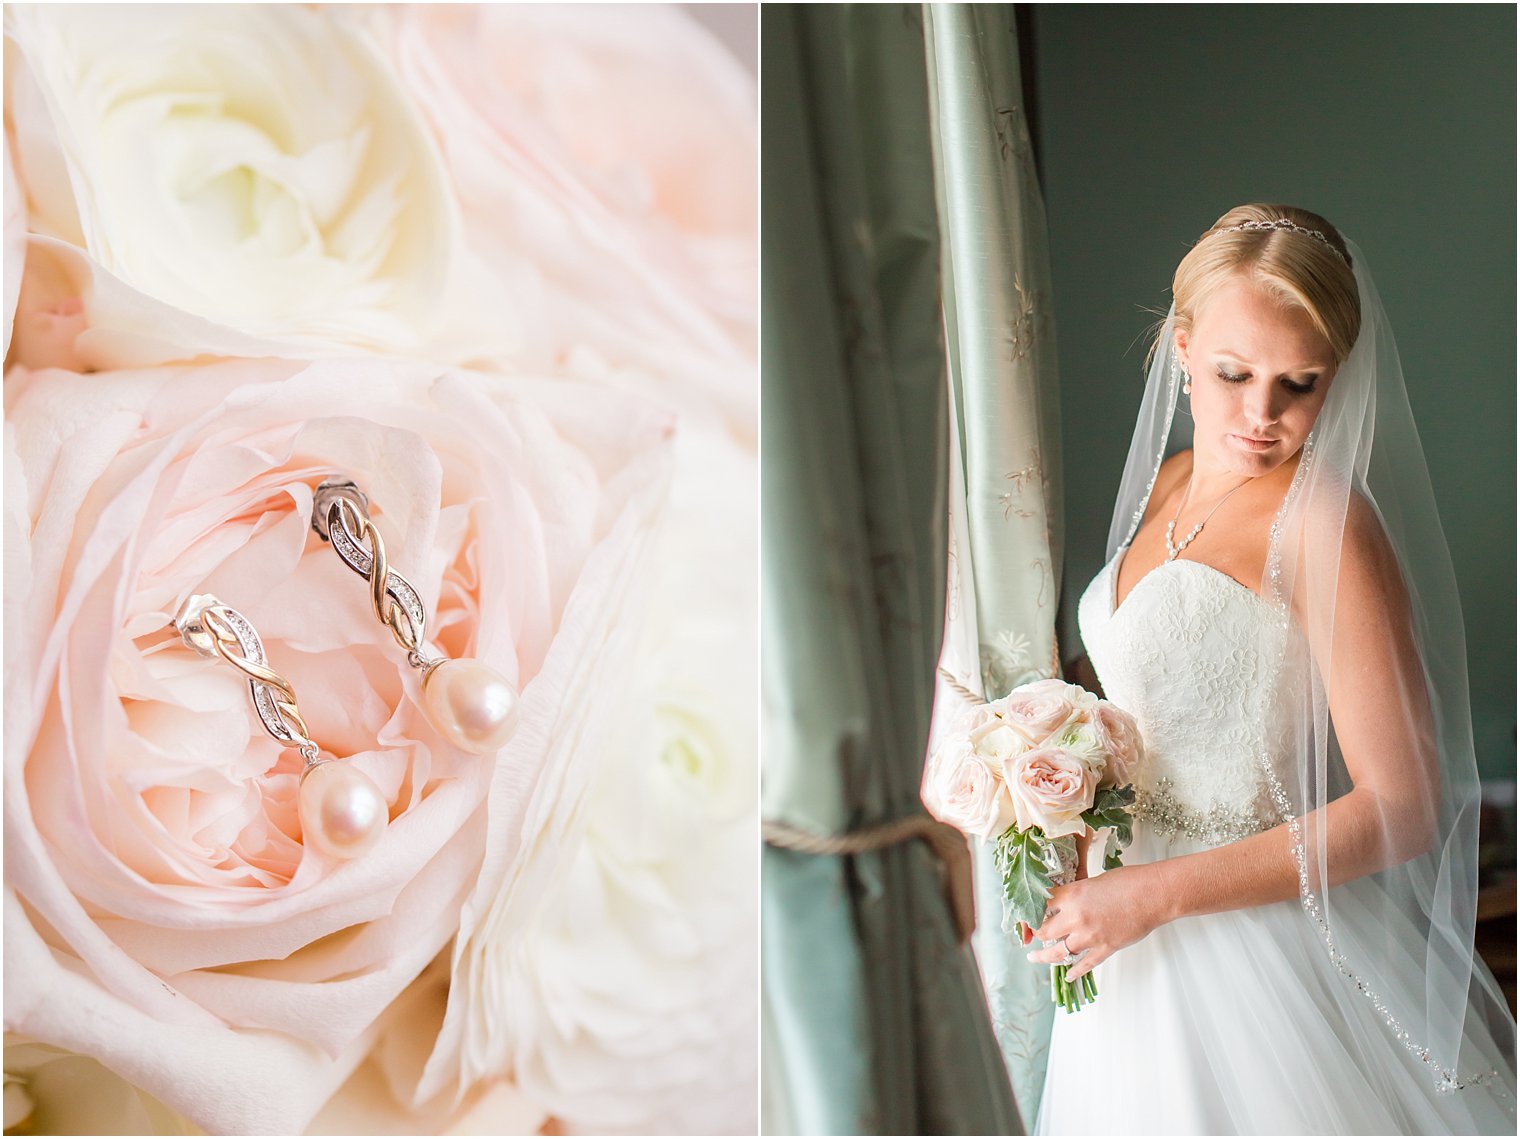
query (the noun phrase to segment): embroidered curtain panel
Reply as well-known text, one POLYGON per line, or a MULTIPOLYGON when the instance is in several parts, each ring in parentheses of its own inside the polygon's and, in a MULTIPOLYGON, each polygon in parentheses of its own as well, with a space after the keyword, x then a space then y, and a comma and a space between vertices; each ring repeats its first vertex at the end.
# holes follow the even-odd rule
MULTIPOLYGON (((762 10, 763 252, 763 809, 770 831, 828 839, 924 818, 919 789, 945 614, 946 484, 950 432, 940 290, 941 253, 933 179, 924 16, 919 6, 771 6, 762 10)), ((767 846, 763 875, 764 1127, 767 1133, 1021 1133, 970 950, 959 941, 939 858, 928 843, 911 839, 848 855, 767 846)))
MULTIPOLYGON (((938 729, 975 694, 997 699, 1019 684, 1061 673, 1054 628, 1061 581, 1060 420, 1046 220, 1030 144, 1019 66, 1018 41, 1011 5, 925 5, 951 397, 949 598, 935 720, 938 729)), ((1032 1126, 1037 1114, 1053 1011, 1046 970, 1030 967, 1023 947, 1001 929, 1001 885, 988 848, 975 843, 978 924, 974 942, 994 1025, 1023 1119, 1032 1126)))

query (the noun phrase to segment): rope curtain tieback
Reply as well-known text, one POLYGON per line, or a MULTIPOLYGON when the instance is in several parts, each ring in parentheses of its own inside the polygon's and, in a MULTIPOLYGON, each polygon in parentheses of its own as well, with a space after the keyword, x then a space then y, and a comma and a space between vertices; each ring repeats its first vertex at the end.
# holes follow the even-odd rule
POLYGON ((967 943, 975 926, 974 889, 970 851, 965 837, 957 830, 926 815, 916 815, 905 819, 869 826, 841 834, 822 834, 777 821, 762 821, 762 838, 767 845, 806 854, 831 856, 852 855, 881 850, 908 841, 919 839, 927 842, 944 869, 946 894, 956 925, 958 942, 967 943))
MULTIPOLYGON (((968 705, 981 705, 990 702, 983 694, 970 688, 964 684, 947 668, 940 666, 936 672, 949 688, 962 698, 968 705)), ((1064 678, 1064 671, 1061 665, 1058 643, 1053 643, 1051 663, 1049 673, 1050 678, 1064 678)))

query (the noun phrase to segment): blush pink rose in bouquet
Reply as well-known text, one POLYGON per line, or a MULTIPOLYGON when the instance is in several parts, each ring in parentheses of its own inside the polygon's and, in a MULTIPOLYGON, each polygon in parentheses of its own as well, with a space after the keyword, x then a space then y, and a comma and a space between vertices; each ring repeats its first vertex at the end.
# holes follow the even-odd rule
POLYGON ((1091 725, 1095 733, 1097 746, 1108 758, 1102 774, 1102 781, 1104 786, 1121 786, 1132 782, 1132 773, 1144 760, 1144 743, 1134 718, 1107 701, 1099 701, 1092 714, 1091 725))
MULTIPOLYGON (((631 582, 638 581, 668 471, 667 419, 605 394, 522 381, 495 385, 414 364, 238 362, 97 376, 16 370, 6 378, 6 1026, 15 1033, 92 1056, 209 1131, 297 1132, 364 1054, 375 1020, 451 937, 478 874, 494 774, 492 823, 510 843, 550 757, 546 736, 584 728, 588 669, 618 636, 631 582), (341 471, 368 487, 391 551, 436 615, 435 641, 448 655, 481 657, 522 689, 522 727, 495 761, 450 746, 422 715, 416 678, 368 610, 367 595, 309 529, 312 487, 341 471), (243 678, 188 653, 168 624, 184 597, 207 590, 236 601, 295 688, 316 739, 380 786, 392 818, 378 847, 336 867, 308 856, 294 820, 295 771, 255 721, 243 678)), ((577 777, 585 762, 552 773, 555 780, 577 777)))
MULTIPOLYGON (((953 720, 927 761, 922 796, 931 815, 993 845, 1004 888, 1003 930, 1041 926, 1052 886, 1076 878, 1078 857, 1077 839, 1104 828, 1109 836, 1104 866, 1120 865, 1120 851, 1130 840, 1135 793, 1128 779, 1144 752, 1138 728, 1129 713, 1079 687, 1054 678, 1021 685, 1001 699, 967 708, 953 720)), ((1096 982, 1089 972, 1076 987, 1066 982, 1066 965, 1055 965, 1051 972, 1053 1000, 1071 1012, 1096 997, 1096 982)))
POLYGON ((1050 838, 1084 833, 1087 826, 1081 815, 1093 805, 1096 778, 1086 756, 1072 753, 1058 745, 1047 745, 1030 749, 1006 761, 1003 770, 1003 781, 1012 804, 1016 827, 1023 831, 1037 829, 1050 838))
POLYGON ((1001 777, 978 753, 969 738, 961 737, 950 741, 931 755, 923 789, 923 798, 931 814, 966 834, 989 840, 998 838, 1015 820, 1015 804, 1005 791, 1001 777))

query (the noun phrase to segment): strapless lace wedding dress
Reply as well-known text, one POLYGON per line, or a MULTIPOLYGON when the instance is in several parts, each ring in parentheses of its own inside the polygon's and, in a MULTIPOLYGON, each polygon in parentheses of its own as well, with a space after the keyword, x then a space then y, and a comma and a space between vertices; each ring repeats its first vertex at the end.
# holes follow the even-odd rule
MULTIPOLYGON (((1472 1024, 1463 1059, 1505 1072, 1506 1081, 1449 1094, 1437 1093, 1430 1072, 1385 1030, 1374 1010, 1335 969, 1317 932, 1296 900, 1171 921, 1095 968, 1100 999, 1076 1014, 1056 1016, 1036 1132, 1054 1134, 1515 1134, 1513 1075, 1484 1026, 1472 1024)), ((1263 755, 1273 767, 1288 749, 1275 733, 1281 701, 1296 698, 1307 664, 1303 641, 1258 594, 1210 566, 1183 558, 1164 564, 1142 578, 1116 609, 1115 588, 1120 551, 1084 592, 1077 611, 1082 637, 1108 699, 1136 715, 1150 754, 1136 775, 1136 836, 1124 859, 1132 865, 1204 850, 1267 829, 1277 821, 1263 771, 1263 755)), ((1355 941, 1354 898, 1376 884, 1366 878, 1346 889, 1336 913, 1345 938, 1355 941)), ((1420 986, 1422 973, 1412 964, 1405 983, 1420 986)), ((1388 934, 1379 928, 1362 931, 1368 938, 1388 934)))

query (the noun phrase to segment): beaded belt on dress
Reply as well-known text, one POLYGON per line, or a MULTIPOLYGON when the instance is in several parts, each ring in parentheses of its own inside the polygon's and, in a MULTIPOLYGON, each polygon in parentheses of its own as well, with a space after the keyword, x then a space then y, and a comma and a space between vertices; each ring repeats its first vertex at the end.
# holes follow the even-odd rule
POLYGON ((1262 821, 1254 811, 1232 804, 1217 802, 1205 810, 1196 810, 1184 804, 1172 791, 1172 781, 1162 776, 1151 789, 1138 789, 1132 815, 1138 821, 1144 820, 1160 837, 1173 838, 1179 835, 1214 845, 1240 840, 1270 828, 1272 824, 1262 821))

